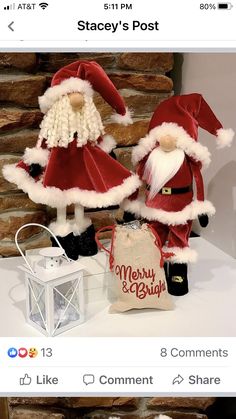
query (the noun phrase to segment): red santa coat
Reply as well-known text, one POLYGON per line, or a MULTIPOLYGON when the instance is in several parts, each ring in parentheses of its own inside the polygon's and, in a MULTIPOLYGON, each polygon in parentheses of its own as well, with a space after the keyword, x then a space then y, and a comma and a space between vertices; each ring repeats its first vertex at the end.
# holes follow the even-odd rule
MULTIPOLYGON (((146 188, 144 200, 137 199, 137 194, 129 198, 124 205, 125 209, 152 222, 154 227, 159 235, 162 243, 163 249, 168 252, 175 254, 167 260, 178 263, 186 263, 196 261, 197 255, 195 251, 189 248, 188 241, 192 225, 192 220, 202 214, 214 214, 215 210, 212 204, 208 201, 204 201, 204 190, 203 179, 201 173, 201 163, 196 161, 185 154, 183 162, 176 173, 162 188, 179 188, 190 187, 189 191, 185 193, 175 194, 167 194, 157 193, 152 197, 150 191, 146 188), (193 191, 194 187, 194 180, 196 192, 193 191)), ((142 180, 144 180, 145 165, 150 153, 141 160, 137 167, 137 172, 142 180)))
POLYGON ((90 142, 80 147, 77 146, 77 139, 75 138, 66 148, 58 146, 48 150, 45 141, 40 146, 33 149, 27 149, 23 158, 17 165, 8 165, 4 167, 3 172, 6 179, 15 184, 26 192, 33 201, 49 205, 53 207, 63 207, 72 203, 76 203, 89 208, 104 207, 118 204, 125 198, 134 192, 140 185, 139 177, 128 170, 115 160, 106 152, 102 148, 109 152, 110 151, 103 142, 102 138, 97 139, 97 144, 90 142), (34 179, 29 174, 29 169, 31 163, 39 163, 43 168, 43 172, 38 178, 34 179))
MULTIPOLYGON (((191 187, 189 192, 173 195, 168 195, 157 193, 154 197, 150 197, 150 193, 146 190, 146 206, 149 208, 159 209, 168 212, 172 212, 171 216, 175 216, 174 212, 183 214, 185 208, 189 208, 193 200, 193 180, 195 180, 196 186, 196 193, 198 201, 204 201, 204 189, 202 176, 200 170, 201 164, 198 164, 185 155, 183 163, 177 172, 164 186, 164 188, 176 188, 191 187)), ((168 223, 170 220, 167 215, 167 224, 157 221, 153 223, 153 226, 159 235, 163 247, 167 244, 165 250, 175 253, 171 260, 176 262, 186 262, 195 261, 196 255, 194 251, 190 249, 188 242, 192 226, 192 221, 189 220, 182 224, 173 225, 168 223)), ((142 162, 139 166, 138 171, 141 177, 143 176, 144 163, 142 162)))
MULTIPOLYGON (((197 219, 198 215, 205 214, 213 215, 215 210, 211 202, 204 200, 204 187, 201 172, 201 163, 195 161, 186 154, 184 160, 177 173, 162 187, 171 188, 181 188, 189 186, 193 186, 193 180, 195 181, 196 189, 195 194, 192 190, 186 193, 168 195, 164 195, 158 192, 154 197, 150 197, 150 192, 146 190, 144 200, 138 199, 134 194, 130 199, 125 201, 124 208, 127 210, 151 221, 157 221, 171 226, 185 224, 190 220, 197 219)), ((143 158, 137 167, 137 172, 141 179, 143 180, 145 165, 150 153, 143 158)))
MULTIPOLYGON (((200 169, 202 164, 197 163, 192 160, 186 155, 181 166, 175 175, 168 182, 163 185, 163 188, 175 188, 192 187, 194 177, 196 184, 196 191, 197 199, 204 202, 204 190, 203 181, 200 169)), ((191 204, 193 197, 193 190, 185 193, 170 195, 166 194, 158 193, 153 197, 150 197, 150 194, 148 190, 146 190, 146 199, 145 203, 147 207, 151 208, 160 209, 169 212, 171 211, 176 212, 182 211, 187 205, 191 204)), ((137 169, 137 173, 138 173, 141 179, 143 179, 145 164, 149 155, 141 161, 137 169)), ((167 219, 167 224, 171 224, 168 221, 167 219)))

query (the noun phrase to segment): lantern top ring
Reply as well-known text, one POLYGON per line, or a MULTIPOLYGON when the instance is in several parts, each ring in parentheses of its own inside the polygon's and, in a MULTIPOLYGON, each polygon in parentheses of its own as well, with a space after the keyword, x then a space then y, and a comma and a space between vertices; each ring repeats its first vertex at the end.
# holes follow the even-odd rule
POLYGON ((53 258, 55 257, 59 257, 63 255, 64 254, 64 250, 58 247, 48 247, 40 250, 39 253, 41 256, 53 258))

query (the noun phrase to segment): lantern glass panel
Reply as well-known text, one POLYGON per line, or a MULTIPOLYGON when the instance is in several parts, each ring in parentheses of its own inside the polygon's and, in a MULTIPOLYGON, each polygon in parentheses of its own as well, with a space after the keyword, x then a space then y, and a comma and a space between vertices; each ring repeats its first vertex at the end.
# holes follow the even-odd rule
POLYGON ((81 314, 80 310, 79 297, 79 284, 82 277, 78 277, 78 278, 71 280, 67 282, 54 287, 53 291, 54 307, 54 324, 55 330, 64 327, 70 323, 80 320, 81 314))
POLYGON ((33 278, 28 277, 29 302, 29 317, 33 322, 37 324, 41 327, 46 330, 46 315, 45 294, 45 290, 44 286, 38 283, 32 279, 33 278))

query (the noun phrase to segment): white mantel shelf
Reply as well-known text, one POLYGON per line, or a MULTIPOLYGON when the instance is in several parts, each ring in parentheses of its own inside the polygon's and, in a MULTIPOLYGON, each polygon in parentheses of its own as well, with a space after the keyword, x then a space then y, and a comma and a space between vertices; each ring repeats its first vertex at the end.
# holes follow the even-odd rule
MULTIPOLYGON (((111 275, 108 271, 108 262, 105 253, 100 253, 92 258, 81 258, 81 263, 87 267, 87 272, 85 276, 85 296, 87 303, 86 322, 58 336, 69 337, 108 336, 149 336, 153 337, 164 336, 236 336, 236 324, 235 320, 236 308, 236 260, 202 238, 192 238, 191 247, 196 249, 199 254, 199 261, 189 269, 190 293, 181 297, 174 297, 175 309, 168 312, 152 310, 135 310, 122 314, 109 314, 108 310, 110 303, 107 296, 107 285, 112 283, 111 275)), ((25 298, 24 275, 17 268, 22 262, 22 258, 0 258, 0 336, 32 337, 37 336, 44 336, 25 322, 25 298)))

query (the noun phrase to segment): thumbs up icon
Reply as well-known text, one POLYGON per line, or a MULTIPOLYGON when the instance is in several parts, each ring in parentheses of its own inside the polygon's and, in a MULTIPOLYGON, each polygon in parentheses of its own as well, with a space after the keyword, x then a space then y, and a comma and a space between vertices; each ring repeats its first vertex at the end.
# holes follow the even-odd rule
POLYGON ((23 378, 22 376, 20 379, 20 385, 30 385, 32 381, 32 378, 27 374, 25 374, 23 378))

